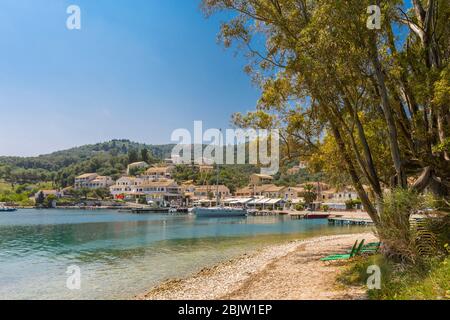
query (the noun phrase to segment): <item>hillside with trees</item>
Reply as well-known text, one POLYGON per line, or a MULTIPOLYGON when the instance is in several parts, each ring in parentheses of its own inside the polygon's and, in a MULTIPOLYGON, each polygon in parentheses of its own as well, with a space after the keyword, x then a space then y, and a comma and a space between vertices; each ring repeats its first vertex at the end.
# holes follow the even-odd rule
POLYGON ((150 145, 133 142, 124 139, 122 140, 114 140, 90 145, 86 145, 35 157, 0 157, 0 179, 12 184, 29 184, 43 182, 53 182, 55 186, 62 187, 66 187, 73 184, 74 179, 77 175, 88 172, 95 172, 101 175, 107 175, 117 178, 124 173, 129 163, 140 161, 145 161, 151 164, 156 163, 169 156, 174 145, 150 145))

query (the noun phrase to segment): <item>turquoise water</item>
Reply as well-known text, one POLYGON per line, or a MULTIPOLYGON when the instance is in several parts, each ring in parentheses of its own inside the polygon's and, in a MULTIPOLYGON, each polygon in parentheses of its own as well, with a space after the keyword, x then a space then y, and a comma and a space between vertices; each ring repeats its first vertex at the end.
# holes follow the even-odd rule
POLYGON ((171 216, 156 214, 137 215, 112 211, 50 210, 21 210, 14 213, 0 213, 0 299, 127 299, 144 292, 163 280, 175 277, 184 277, 201 268, 267 245, 318 235, 357 232, 360 228, 328 226, 327 220, 291 220, 287 217, 263 217, 202 219, 191 216, 171 216), (81 290, 70 290, 66 288, 67 268, 76 264, 81 270, 81 290))

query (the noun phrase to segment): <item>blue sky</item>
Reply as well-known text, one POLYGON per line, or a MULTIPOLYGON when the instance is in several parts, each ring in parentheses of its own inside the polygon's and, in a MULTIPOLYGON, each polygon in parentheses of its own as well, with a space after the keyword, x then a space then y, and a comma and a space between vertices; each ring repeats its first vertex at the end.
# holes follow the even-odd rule
POLYGON ((245 61, 216 43, 221 17, 205 18, 198 8, 200 0, 70 0, 0 0, 0 109, 1 113, 0 132, 0 155, 37 155, 88 143, 93 143, 116 138, 124 138, 147 143, 168 143, 173 130, 179 128, 193 128, 193 120, 203 120, 205 127, 228 128, 232 112, 253 110, 259 92, 243 72, 245 61), (66 8, 71 4, 80 5, 82 29, 71 31, 66 28, 66 8))

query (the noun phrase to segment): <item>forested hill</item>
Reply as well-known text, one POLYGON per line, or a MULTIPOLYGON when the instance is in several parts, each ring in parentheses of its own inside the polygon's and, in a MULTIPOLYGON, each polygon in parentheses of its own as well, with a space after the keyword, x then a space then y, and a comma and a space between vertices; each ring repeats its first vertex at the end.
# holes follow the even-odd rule
MULTIPOLYGON (((65 187, 73 185, 75 177, 81 174, 92 172, 101 175, 106 175, 116 179, 124 174, 129 163, 140 161, 144 161, 150 164, 158 163, 165 159, 170 157, 174 145, 150 145, 133 142, 126 140, 112 140, 112 141, 82 146, 35 157, 0 157, 0 180, 16 186, 33 184, 52 181, 53 187, 65 187)), ((220 181, 232 190, 247 184, 249 176, 253 173, 260 172, 256 165, 227 165, 222 167, 220 181)), ((286 174, 286 169, 293 166, 296 162, 293 162, 274 177, 274 183, 281 185, 293 185, 319 178, 303 170, 294 175, 286 174)), ((186 180, 192 180, 201 184, 207 180, 210 184, 215 183, 216 175, 210 175, 205 177, 191 168, 181 167, 175 172, 175 179, 179 182, 186 180)))
POLYGON ((124 171, 129 163, 137 161, 145 161, 149 163, 155 163, 170 156, 173 145, 150 145, 138 143, 127 140, 114 140, 106 142, 90 145, 86 145, 35 157, 0 157, 0 179, 13 183, 29 183, 43 181, 53 181, 59 185, 64 186, 71 185, 75 176, 85 172, 94 172, 115 177, 120 176, 124 171))

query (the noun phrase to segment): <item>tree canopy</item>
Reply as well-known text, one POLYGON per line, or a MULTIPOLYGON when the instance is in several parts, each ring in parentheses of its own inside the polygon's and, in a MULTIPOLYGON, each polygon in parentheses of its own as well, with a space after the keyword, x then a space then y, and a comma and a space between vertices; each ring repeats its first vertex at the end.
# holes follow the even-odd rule
POLYGON ((372 220, 377 224, 382 207, 384 187, 411 188, 420 192, 427 188, 439 195, 448 197, 450 188, 449 127, 450 122, 449 103, 450 4, 447 0, 413 0, 410 8, 399 0, 377 1, 382 13, 381 29, 373 30, 367 27, 367 9, 374 1, 360 0, 339 1, 331 0, 203 0, 203 9, 207 15, 222 11, 232 12, 231 18, 221 26, 220 37, 226 47, 233 47, 246 54, 249 61, 246 70, 263 90, 255 112, 233 115, 233 122, 242 127, 282 128, 283 152, 285 159, 301 156, 306 157, 320 170, 324 170, 336 180, 351 180, 372 220))

